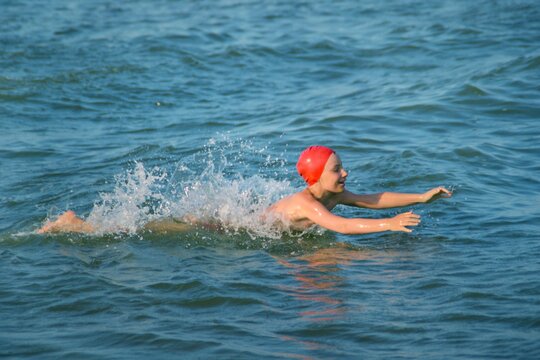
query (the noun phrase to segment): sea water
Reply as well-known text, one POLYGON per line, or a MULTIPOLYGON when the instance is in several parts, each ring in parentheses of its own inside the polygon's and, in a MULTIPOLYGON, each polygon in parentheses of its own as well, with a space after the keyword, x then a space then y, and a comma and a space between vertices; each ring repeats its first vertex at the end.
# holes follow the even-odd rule
POLYGON ((74 359, 221 358, 318 359, 341 358, 416 359, 536 359, 540 357, 540 119, 540 7, 536 1, 223 1, 44 1, 0 1, 0 355, 7 358, 74 359), (348 217, 381 218, 412 210, 423 217, 413 233, 389 233, 345 236, 315 228, 304 233, 283 233, 261 220, 260 214, 273 202, 304 187, 294 168, 298 153, 313 143, 337 149, 348 172, 347 189, 362 194, 385 191, 422 192, 441 184, 453 190, 453 197, 399 209, 373 210, 338 207, 334 213, 348 217), (96 234, 35 234, 40 225, 70 208, 97 227, 96 234), (216 225, 165 233, 142 230, 149 221, 194 215, 216 225))

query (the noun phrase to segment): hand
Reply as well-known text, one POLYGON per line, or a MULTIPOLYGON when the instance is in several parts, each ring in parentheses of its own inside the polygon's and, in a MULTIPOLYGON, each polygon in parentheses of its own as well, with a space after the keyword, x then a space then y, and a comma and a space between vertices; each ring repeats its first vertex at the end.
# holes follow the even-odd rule
POLYGON ((417 226, 420 222, 420 216, 411 211, 404 213, 400 214, 390 219, 390 230, 395 231, 412 232, 411 229, 406 228, 406 226, 417 226))
POLYGON ((443 197, 448 198, 452 196, 452 192, 441 186, 440 187, 434 188, 428 191, 422 195, 423 202, 428 202, 435 199, 439 197, 443 197))

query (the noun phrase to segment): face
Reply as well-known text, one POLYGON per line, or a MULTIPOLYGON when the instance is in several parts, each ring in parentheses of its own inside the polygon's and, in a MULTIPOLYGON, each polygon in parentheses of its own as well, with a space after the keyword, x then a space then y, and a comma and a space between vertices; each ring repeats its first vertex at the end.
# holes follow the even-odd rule
POLYGON ((326 190, 337 193, 344 191, 346 178, 348 174, 344 168, 343 168, 341 160, 338 155, 334 153, 329 158, 326 164, 323 172, 319 180, 321 184, 326 190))

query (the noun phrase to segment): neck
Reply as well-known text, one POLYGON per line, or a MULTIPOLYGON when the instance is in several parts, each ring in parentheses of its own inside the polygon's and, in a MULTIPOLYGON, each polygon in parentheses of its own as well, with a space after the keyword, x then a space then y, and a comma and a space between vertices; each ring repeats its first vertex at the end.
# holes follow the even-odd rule
POLYGON ((308 187, 306 190, 317 200, 327 207, 329 206, 331 201, 336 195, 336 194, 323 189, 320 185, 321 184, 317 183, 308 187))

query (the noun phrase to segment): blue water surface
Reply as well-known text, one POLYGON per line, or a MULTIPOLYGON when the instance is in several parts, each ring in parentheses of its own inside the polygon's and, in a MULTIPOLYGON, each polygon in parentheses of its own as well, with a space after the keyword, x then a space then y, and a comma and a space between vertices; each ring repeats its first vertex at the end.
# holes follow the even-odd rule
POLYGON ((492 1, 168 1, 3 1, 0 10, 0 356, 11 358, 59 359, 235 358, 302 359, 362 358, 389 359, 540 359, 540 121, 540 6, 536 0, 492 1), (294 167, 298 153, 311 144, 324 144, 337 150, 349 172, 347 187, 358 194, 384 191, 423 192, 440 184, 455 191, 452 198, 400 209, 372 210, 337 207, 336 214, 349 217, 383 218, 411 209, 422 216, 422 224, 412 232, 345 236, 323 231, 278 236, 255 226, 253 212, 304 186, 294 167), (100 234, 35 234, 36 229, 68 208, 103 225, 100 234), (141 231, 147 221, 188 211, 228 226, 165 233, 141 231))

